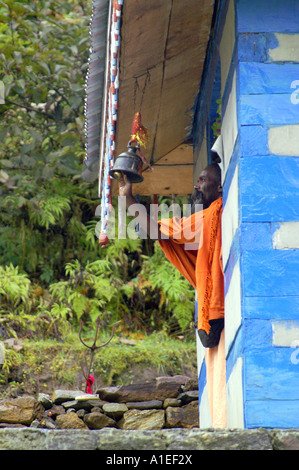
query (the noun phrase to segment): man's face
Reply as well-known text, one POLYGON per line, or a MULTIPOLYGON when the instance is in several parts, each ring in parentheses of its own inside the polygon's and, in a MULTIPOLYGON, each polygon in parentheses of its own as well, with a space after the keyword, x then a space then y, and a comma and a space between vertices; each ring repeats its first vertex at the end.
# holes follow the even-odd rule
POLYGON ((219 198, 222 194, 222 189, 216 173, 213 168, 208 166, 200 174, 197 182, 194 187, 194 191, 192 195, 192 199, 194 204, 202 204, 204 209, 208 208, 212 202, 219 198))

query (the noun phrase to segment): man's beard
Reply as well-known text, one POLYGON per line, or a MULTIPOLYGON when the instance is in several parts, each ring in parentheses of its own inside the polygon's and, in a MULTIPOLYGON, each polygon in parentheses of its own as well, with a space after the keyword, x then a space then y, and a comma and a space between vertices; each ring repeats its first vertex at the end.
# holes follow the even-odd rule
POLYGON ((206 203, 205 198, 202 192, 195 189, 191 197, 192 202, 191 209, 191 214, 192 214, 199 210, 205 209, 206 203), (200 207, 196 207, 196 205, 200 205, 200 207))

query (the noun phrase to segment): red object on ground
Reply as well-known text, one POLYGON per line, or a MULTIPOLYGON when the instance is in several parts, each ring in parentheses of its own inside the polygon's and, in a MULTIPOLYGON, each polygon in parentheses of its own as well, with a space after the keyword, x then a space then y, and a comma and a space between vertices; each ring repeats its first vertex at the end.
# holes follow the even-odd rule
POLYGON ((91 394, 92 394, 92 384, 93 384, 95 379, 94 376, 90 375, 89 375, 88 379, 86 381, 86 393, 91 394))

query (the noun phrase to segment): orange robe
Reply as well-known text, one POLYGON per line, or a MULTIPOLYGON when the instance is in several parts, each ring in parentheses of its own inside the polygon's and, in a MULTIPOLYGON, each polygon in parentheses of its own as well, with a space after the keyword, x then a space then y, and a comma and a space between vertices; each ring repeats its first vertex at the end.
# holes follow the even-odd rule
POLYGON ((209 320, 224 318, 224 281, 222 261, 221 227, 222 205, 222 197, 215 201, 206 209, 201 212, 193 214, 189 217, 167 219, 163 219, 159 222, 161 234, 170 238, 158 241, 167 258, 181 273, 190 283, 196 289, 197 295, 198 312, 197 313, 198 329, 203 329, 208 333, 210 328, 209 320), (197 245, 193 251, 191 244, 197 245))
MULTIPOLYGON (((195 288, 197 293, 198 307, 197 318, 198 322, 197 327, 209 332, 209 320, 224 318, 224 280, 222 260, 221 227, 222 205, 222 198, 215 201, 206 209, 200 213, 194 214, 187 218, 177 219, 163 219, 160 223, 160 229, 163 235, 170 237, 166 240, 159 240, 160 245, 167 258, 195 288), (194 251, 189 244, 194 242, 198 245, 194 251), (198 220, 198 214, 202 216, 198 220)), ((205 354, 207 385, 211 424, 215 428, 226 428, 226 370, 225 357, 224 334, 223 329, 218 346, 211 348, 207 348, 205 354)))

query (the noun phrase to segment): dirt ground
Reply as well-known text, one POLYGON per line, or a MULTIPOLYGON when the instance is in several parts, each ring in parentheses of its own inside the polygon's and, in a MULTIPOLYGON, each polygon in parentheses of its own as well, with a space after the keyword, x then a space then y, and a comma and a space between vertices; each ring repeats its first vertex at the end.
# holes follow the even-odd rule
MULTIPOLYGON (((56 376, 51 369, 51 363, 43 366, 42 370, 35 373, 28 374, 24 366, 12 368, 7 382, 0 385, 0 397, 15 397, 23 395, 28 395, 35 396, 41 392, 51 395, 55 390, 59 389, 80 390, 85 391, 85 381, 81 369, 74 373, 74 379, 71 383, 67 383, 56 376)), ((95 376, 95 382, 93 386, 93 391, 102 386, 108 386, 135 383, 135 384, 148 382, 153 380, 157 377, 163 376, 182 375, 187 376, 193 379, 197 379, 197 372, 196 367, 186 368, 180 371, 170 369, 172 368, 162 370, 156 367, 148 367, 140 365, 135 365, 125 372, 114 378, 112 382, 108 382, 101 377, 100 374, 95 376)))

